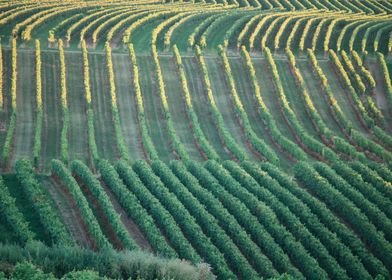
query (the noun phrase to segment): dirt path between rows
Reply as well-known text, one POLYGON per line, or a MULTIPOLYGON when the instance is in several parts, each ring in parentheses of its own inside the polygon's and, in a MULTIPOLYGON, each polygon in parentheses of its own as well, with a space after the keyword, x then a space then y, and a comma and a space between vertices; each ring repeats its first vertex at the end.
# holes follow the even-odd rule
POLYGON ((109 197, 112 204, 116 212, 120 215, 121 219, 122 222, 129 233, 133 239, 143 251, 144 250, 151 252, 153 251, 151 246, 148 241, 140 230, 135 222, 129 218, 127 214, 118 201, 115 196, 102 180, 100 180, 100 182, 105 191, 109 197))
POLYGON ((95 247, 95 245, 86 231, 86 227, 75 203, 70 196, 66 194, 60 185, 52 178, 43 181, 42 184, 48 191, 52 197, 58 209, 62 219, 66 227, 69 231, 74 240, 80 245, 84 247, 93 248, 95 247))

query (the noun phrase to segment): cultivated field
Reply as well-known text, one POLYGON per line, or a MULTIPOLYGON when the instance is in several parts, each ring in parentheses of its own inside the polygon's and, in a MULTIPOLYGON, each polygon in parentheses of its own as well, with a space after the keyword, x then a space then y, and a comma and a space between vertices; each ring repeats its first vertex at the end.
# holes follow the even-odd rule
POLYGON ((392 62, 392 4, 385 0, 214 0, 189 2, 144 0, 126 1, 20 1, 0 1, 0 270, 9 276, 28 269, 61 277, 69 271, 87 268, 112 278, 205 279, 392 279, 392 62), (33 263, 26 269, 26 259, 33 263))

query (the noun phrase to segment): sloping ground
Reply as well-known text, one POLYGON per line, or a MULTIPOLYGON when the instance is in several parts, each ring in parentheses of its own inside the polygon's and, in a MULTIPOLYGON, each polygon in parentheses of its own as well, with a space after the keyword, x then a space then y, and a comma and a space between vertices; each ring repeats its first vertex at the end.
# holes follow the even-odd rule
POLYGON ((80 53, 66 53, 65 60, 66 66, 67 88, 69 115, 69 129, 68 133, 69 151, 69 156, 70 160, 78 159, 87 162, 89 157, 88 141, 87 134, 87 121, 86 112, 85 91, 83 81, 83 69, 80 63, 82 56, 80 53))
POLYGON ((89 54, 90 68, 90 77, 92 98, 92 102, 94 113, 94 125, 95 137, 98 149, 98 153, 101 157, 112 160, 117 157, 117 143, 115 137, 110 94, 109 83, 109 79, 105 55, 93 55, 89 54))
POLYGON ((128 152, 132 160, 143 159, 144 157, 141 141, 139 124, 137 118, 136 104, 135 97, 135 93, 132 82, 133 78, 131 71, 131 63, 130 58, 126 55, 119 55, 113 54, 113 63, 116 89, 117 101, 121 122, 122 131, 125 143, 128 148, 128 152))
POLYGON ((18 60, 17 67, 18 71, 17 78, 17 108, 18 112, 17 116, 16 135, 19 135, 14 144, 14 153, 13 160, 15 161, 21 158, 32 158, 32 151, 34 143, 34 137, 30 137, 34 135, 35 125, 35 111, 36 106, 35 91, 36 86, 35 71, 35 57, 33 52, 22 52, 24 51, 18 53, 18 60))
MULTIPOLYGON (((42 62, 42 93, 44 117, 43 120, 42 143, 41 154, 41 168, 44 170, 48 170, 50 162, 53 158, 60 158, 60 144, 61 132, 63 124, 62 117, 63 119, 60 98, 61 94, 60 75, 60 65, 58 52, 42 52, 41 58, 42 62)), ((29 138, 33 138, 32 134, 29 138)), ((20 137, 18 134, 16 138, 20 137)))

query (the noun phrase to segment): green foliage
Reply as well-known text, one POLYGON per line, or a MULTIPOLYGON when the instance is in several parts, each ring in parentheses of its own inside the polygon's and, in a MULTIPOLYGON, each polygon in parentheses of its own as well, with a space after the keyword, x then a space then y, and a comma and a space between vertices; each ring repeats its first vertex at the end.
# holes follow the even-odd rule
POLYGON ((16 235, 17 235, 19 242, 24 243, 34 239, 34 234, 29 228, 29 224, 25 219, 23 215, 15 205, 15 199, 10 195, 9 191, 4 182, 4 181, 0 175, 0 211, 1 215, 13 230, 16 235))
POLYGON ((112 248, 112 246, 104 235, 92 211, 89 206, 88 202, 76 181, 72 176, 71 172, 67 168, 61 161, 57 160, 52 160, 51 164, 53 173, 61 182, 69 192, 72 196, 83 218, 84 222, 87 226, 88 231, 91 236, 99 249, 108 249, 112 248))
POLYGON ((32 242, 23 247, 0 244, 0 266, 8 269, 4 271, 8 274, 12 274, 14 266, 20 263, 29 263, 23 265, 23 271, 28 271, 41 273, 41 269, 45 274, 55 275, 55 277, 65 279, 84 279, 78 277, 96 277, 97 273, 103 277, 107 277, 111 279, 155 279, 178 280, 182 279, 197 280, 213 280, 214 278, 208 265, 202 263, 194 266, 187 261, 176 259, 169 259, 155 256, 149 253, 138 251, 122 251, 106 250, 97 252, 87 249, 79 247, 70 247, 58 246, 48 247, 38 242, 32 242), (35 271, 34 266, 40 269, 35 271))
POLYGON ((67 231, 58 214, 47 196, 43 190, 41 185, 35 177, 34 171, 29 161, 25 160, 20 160, 16 162, 15 167, 18 179, 24 191, 37 213, 41 222, 47 231, 48 231, 53 243, 56 244, 69 245, 73 244, 71 237, 67 231))
POLYGON ((347 222, 373 251, 376 256, 383 262, 388 269, 391 269, 392 265, 392 246, 384 237, 358 208, 338 191, 333 189, 333 188, 327 180, 320 176, 318 172, 307 163, 300 163, 295 166, 295 177, 302 182, 304 186, 313 192, 331 208, 336 213, 347 222))
MULTIPOLYGON (((155 223, 153 218, 141 204, 135 195, 128 189, 120 178, 117 172, 109 162, 105 160, 101 160, 98 165, 99 170, 105 183, 115 195, 119 202, 130 218, 137 223, 139 227, 146 237, 149 243, 158 254, 167 257, 179 257, 176 253, 167 243, 155 223)), ((117 165, 126 165, 126 162, 119 161, 117 165)))
POLYGON ((279 165, 279 159, 273 150, 267 145, 263 139, 258 137, 251 126, 251 125, 246 112, 243 107, 243 105, 237 92, 234 80, 229 61, 226 55, 225 51, 221 45, 219 50, 221 58, 222 58, 224 67, 228 81, 230 90, 232 96, 231 98, 235 106, 236 111, 238 116, 241 121, 241 123, 245 130, 247 137, 254 148, 269 161, 279 165))
POLYGON ((115 210, 107 194, 96 177, 93 174, 86 165, 80 161, 76 160, 71 163, 71 169, 73 173, 77 180, 78 180, 88 188, 99 203, 110 223, 114 231, 120 240, 123 246, 128 249, 133 249, 137 248, 137 246, 122 222, 119 214, 115 210))

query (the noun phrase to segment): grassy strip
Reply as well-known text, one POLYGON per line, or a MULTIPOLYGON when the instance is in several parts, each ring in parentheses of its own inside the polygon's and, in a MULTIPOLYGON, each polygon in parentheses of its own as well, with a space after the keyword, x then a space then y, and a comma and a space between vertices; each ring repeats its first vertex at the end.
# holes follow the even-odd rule
POLYGON ((42 189, 42 187, 36 178, 35 179, 34 171, 29 161, 25 160, 20 160, 16 162, 15 167, 17 173, 17 177, 24 191, 29 199, 30 203, 33 205, 39 216, 39 218, 45 229, 48 231, 53 243, 58 244, 66 245, 70 245, 74 243, 71 238, 65 227, 53 206, 49 201, 47 196, 42 189))
POLYGON ((72 176, 71 172, 67 168, 61 161, 57 160, 52 160, 51 164, 52 166, 51 170, 61 181, 67 189, 72 196, 82 216, 84 221, 87 226, 89 234, 93 237, 94 241, 99 249, 112 249, 112 246, 104 235, 100 227, 98 222, 91 209, 86 198, 82 192, 77 182, 72 176))
POLYGON ((20 243, 24 243, 30 241, 34 239, 35 235, 29 228, 29 225, 22 213, 20 212, 15 203, 15 198, 12 197, 1 176, 0 177, 0 211, 2 214, 2 216, 9 225, 13 230, 17 237, 20 243))
POLYGON ((128 152, 121 129, 120 117, 117 105, 116 91, 114 73, 112 60, 112 56, 110 44, 106 41, 105 45, 107 64, 109 76, 110 91, 111 99, 111 105, 114 124, 115 133, 120 156, 126 160, 130 159, 128 152))

